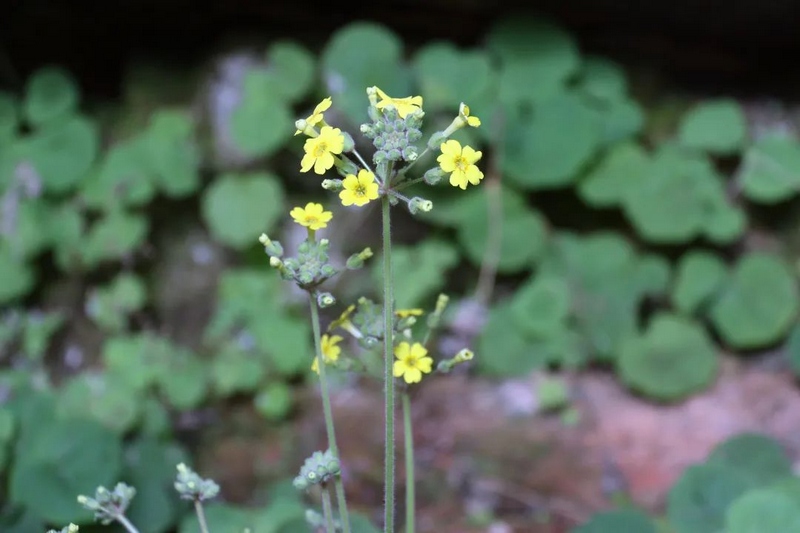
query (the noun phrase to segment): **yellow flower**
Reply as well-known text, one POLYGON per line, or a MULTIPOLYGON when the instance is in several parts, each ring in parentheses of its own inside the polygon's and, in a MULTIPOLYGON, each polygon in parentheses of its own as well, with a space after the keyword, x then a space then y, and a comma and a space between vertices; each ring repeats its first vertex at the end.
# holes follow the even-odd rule
POLYGON ((372 172, 361 169, 357 176, 352 174, 346 176, 342 183, 343 190, 338 194, 344 206, 354 205, 359 206, 365 205, 370 201, 378 198, 379 187, 372 172))
POLYGON ((408 114, 420 111, 423 104, 423 100, 421 96, 408 97, 402 98, 394 98, 390 97, 380 89, 376 87, 377 93, 381 100, 381 101, 376 104, 377 109, 383 109, 388 106, 393 106, 397 111, 400 118, 405 119, 408 114))
POLYGON ((459 115, 469 126, 474 127, 480 127, 481 123, 480 119, 476 116, 470 116, 470 108, 465 104, 461 102, 459 110, 459 115))
POLYGON ((444 172, 451 173, 449 181, 451 185, 462 189, 466 189, 468 183, 478 185, 484 176, 475 164, 482 157, 482 152, 476 151, 472 148, 468 146, 462 147, 458 141, 451 139, 441 144, 440 148, 442 153, 437 159, 441 168, 444 172))
MULTIPOLYGON (((332 97, 327 97, 320 102, 315 108, 311 115, 305 119, 306 125, 313 127, 317 125, 322 122, 324 118, 323 113, 328 109, 329 109, 332 103, 332 97)), ((294 135, 298 135, 304 131, 297 129, 294 135)))
POLYGON ((394 362, 393 369, 393 373, 395 377, 402 377, 408 384, 420 382, 424 373, 430 373, 432 369, 433 358, 427 357, 427 351, 422 344, 418 343, 411 345, 407 342, 401 342, 394 348, 394 355, 398 360, 394 362))
MULTIPOLYGON (((344 339, 340 336, 336 335, 330 336, 324 334, 321 338, 321 349, 324 361, 327 364, 337 361, 341 352, 341 348, 337 344, 344 339)), ((315 357, 311 368, 315 373, 319 373, 318 358, 315 357)))
POLYGON ((400 318, 406 318, 410 316, 421 316, 424 311, 418 308, 411 309, 400 309, 395 311, 395 314, 400 318))
POLYGON ((309 202, 304 208, 296 207, 291 210, 290 214, 296 223, 315 231, 326 227, 328 222, 332 219, 332 212, 325 211, 321 204, 309 202))
POLYGON ((323 126, 318 137, 307 139, 304 146, 305 154, 301 162, 301 172, 307 172, 313 167, 316 174, 322 175, 334 165, 334 154, 341 154, 344 146, 344 137, 339 128, 333 128, 329 126, 323 126))

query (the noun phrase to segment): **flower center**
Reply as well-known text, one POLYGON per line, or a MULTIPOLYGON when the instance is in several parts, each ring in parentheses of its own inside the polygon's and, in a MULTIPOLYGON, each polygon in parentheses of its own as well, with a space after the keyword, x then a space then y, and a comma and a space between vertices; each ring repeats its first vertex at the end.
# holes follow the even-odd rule
POLYGON ((322 141, 317 144, 317 145, 314 150, 314 156, 319 157, 323 155, 327 152, 329 151, 327 145, 326 141, 322 141))
POLYGON ((360 184, 356 186, 354 190, 354 194, 359 197, 363 197, 366 196, 366 187, 360 184))
POLYGON ((305 221, 309 224, 315 224, 319 222, 319 221, 318 217, 314 216, 309 216, 308 214, 305 218, 305 221))
POLYGON ((464 172, 469 165, 469 164, 463 156, 456 156, 453 161, 454 165, 459 171, 464 172))
POLYGON ((412 367, 416 367, 418 359, 415 355, 410 354, 405 358, 405 362, 407 366, 412 367))

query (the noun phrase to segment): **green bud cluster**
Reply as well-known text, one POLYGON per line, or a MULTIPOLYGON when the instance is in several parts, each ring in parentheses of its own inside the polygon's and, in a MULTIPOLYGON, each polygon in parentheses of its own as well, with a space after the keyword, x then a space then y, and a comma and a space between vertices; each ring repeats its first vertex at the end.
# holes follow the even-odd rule
POLYGON ((326 238, 319 241, 304 241, 299 245, 297 257, 282 258, 284 252, 283 248, 278 241, 272 241, 263 234, 260 240, 265 247, 265 251, 270 257, 270 265, 279 271, 283 279, 293 281, 304 290, 312 290, 325 281, 339 273, 339 269, 329 263, 329 253, 330 243, 326 238))
POLYGON ((306 490, 313 485, 326 483, 332 478, 339 475, 341 470, 339 459, 329 450, 324 452, 316 451, 310 457, 306 459, 300 470, 299 474, 293 481, 294 487, 298 490, 306 490))
POLYGON ((210 479, 201 478, 198 474, 182 463, 177 466, 178 472, 174 487, 182 499, 196 501, 203 501, 212 499, 218 495, 220 489, 217 483, 210 479))
POLYGON ((423 113, 409 113, 404 119, 399 117, 396 110, 391 106, 386 108, 381 112, 373 107, 369 108, 370 117, 373 122, 361 125, 361 131, 366 137, 372 140, 376 150, 373 159, 376 164, 400 161, 411 162, 417 159, 419 155, 416 144, 422 137, 421 127, 423 113))
POLYGON ((94 519, 104 525, 107 525, 124 515, 136 493, 136 489, 124 483, 118 483, 111 492, 103 486, 97 487, 94 497, 90 497, 83 495, 78 496, 77 500, 80 505, 86 509, 94 513, 94 519))

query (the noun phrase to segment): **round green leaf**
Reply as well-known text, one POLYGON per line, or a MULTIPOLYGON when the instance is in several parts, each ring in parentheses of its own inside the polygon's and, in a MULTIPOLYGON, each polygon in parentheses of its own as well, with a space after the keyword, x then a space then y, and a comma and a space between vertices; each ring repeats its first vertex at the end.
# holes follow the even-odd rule
POLYGON ((413 67, 427 107, 432 108, 457 109, 461 101, 469 104, 480 99, 490 88, 493 74, 489 59, 484 53, 477 51, 461 51, 449 42, 436 42, 423 47, 414 58, 413 67))
POLYGON ((169 356, 161 365, 156 380, 160 390, 169 405, 180 411, 187 411, 195 408, 206 399, 209 388, 209 378, 207 365, 196 355, 185 349, 177 349, 172 351, 169 356))
POLYGON ((732 206, 717 193, 707 203, 708 214, 704 231, 705 236, 712 242, 716 244, 725 245, 733 243, 742 237, 747 228, 747 219, 743 210, 739 207, 732 206))
POLYGON ((231 114, 231 137, 237 150, 247 157, 266 157, 275 151, 289 139, 293 130, 293 121, 281 94, 276 86, 278 78, 269 72, 253 70, 247 73, 244 81, 243 98, 231 114))
POLYGON ((621 204, 625 195, 648 175, 650 164, 649 156, 640 145, 632 142, 626 142, 613 147, 605 153, 601 161, 584 179, 579 182, 577 190, 583 200, 594 207, 611 207, 621 204))
POLYGON ((31 199, 27 200, 18 200, 13 218, 12 233, 4 236, 14 253, 25 259, 33 258, 45 249, 51 242, 49 231, 51 216, 52 204, 42 199, 31 199))
POLYGON ((657 533, 656 527, 650 518, 645 514, 640 511, 631 509, 627 510, 616 510, 599 513, 593 516, 589 522, 570 531, 572 533, 657 533))
MULTIPOLYGON (((252 512, 250 510, 225 504, 212 503, 204 506, 208 531, 215 533, 241 533, 246 530, 255 531, 252 527, 254 519, 252 512)), ((182 520, 178 529, 179 533, 196 533, 201 530, 195 513, 190 513, 182 520)))
POLYGON ((714 296, 725 281, 727 274, 727 268, 723 261, 717 256, 709 252, 697 251, 690 251, 682 256, 678 265, 675 281, 671 291, 671 300, 676 309, 683 313, 690 314, 694 313, 714 296))
POLYGON ((641 106, 635 101, 629 99, 611 102, 599 110, 598 113, 602 132, 601 136, 602 140, 602 147, 611 146, 618 142, 626 140, 641 132, 645 124, 645 115, 641 106))
POLYGON ((770 135, 757 140, 745 153, 740 171, 741 175, 742 190, 747 198, 759 203, 772 204, 786 200, 800 191, 800 143, 796 138, 779 135, 770 135))
POLYGON ((792 475, 792 464, 783 447, 773 439, 765 435, 750 433, 742 433, 728 439, 714 448, 707 460, 707 464, 719 464, 738 471, 760 485, 764 485, 781 480, 792 475))
POLYGON ((487 38, 489 50, 500 59, 502 66, 499 83, 501 101, 513 104, 528 101, 543 102, 561 92, 568 78, 578 71, 580 60, 577 46, 571 35, 559 26, 548 20, 516 16, 501 20, 491 29, 487 38))
POLYGON ((311 341, 311 333, 307 322, 296 319, 283 315, 262 313, 257 319, 252 320, 249 332, 253 337, 259 349, 267 354, 275 368, 281 375, 291 376, 306 372, 312 363, 314 351, 311 341))
POLYGON ((542 104, 532 116, 510 119, 506 135, 507 145, 504 154, 503 167, 511 183, 529 189, 548 189, 566 186, 578 177, 578 173, 599 148, 602 133, 598 116, 576 94, 562 94, 542 104), (563 124, 570 124, 566 129, 563 124))
POLYGON ((654 296, 663 294, 667 289, 670 283, 672 274, 671 268, 669 262, 662 257, 651 254, 647 254, 639 258, 638 264, 636 270, 636 277, 638 280, 637 288, 644 294, 654 296))
POLYGON ((256 409, 268 420, 277 421, 284 419, 289 413, 292 407, 292 390, 285 382, 277 381, 269 384, 255 397, 254 401, 256 409))
POLYGON ((316 73, 315 57, 304 46, 292 41, 277 41, 272 44, 267 53, 267 58, 271 72, 275 78, 280 95, 291 103, 303 98, 311 89, 316 73))
POLYGON ((366 88, 376 85, 392 97, 404 97, 409 96, 410 87, 408 70, 402 61, 403 50, 402 43, 398 36, 384 26, 367 22, 355 22, 335 32, 325 47, 322 56, 323 74, 330 92, 334 94, 334 103, 344 111, 352 121, 360 123, 367 119, 366 111, 369 104, 366 95, 366 88))
POLYGON ((523 332, 534 337, 547 337, 555 330, 563 328, 570 311, 571 303, 569 286, 564 280, 557 277, 536 275, 528 282, 518 289, 511 303, 512 317, 516 326, 523 332))
POLYGON ((63 117, 71 113, 77 107, 79 98, 79 90, 73 77, 66 71, 58 67, 49 66, 39 70, 30 77, 26 85, 24 104, 24 111, 26 119, 33 125, 41 125, 63 117))
POLYGON ((29 140, 25 148, 33 166, 41 178, 44 186, 49 192, 62 193, 71 190, 89 171, 97 155, 99 147, 99 134, 94 123, 82 116, 74 116, 64 121, 49 125, 40 131, 29 140))
POLYGON ((653 318, 645 332, 640 336, 629 339, 623 346, 617 362, 617 368, 623 381, 631 387, 657 400, 671 401, 680 399, 707 386, 715 377, 718 367, 718 360, 715 346, 701 326, 684 318, 667 314, 659 314, 653 318))
MULTIPOLYGON (((418 245, 410 246, 392 246, 392 255, 396 304, 397 308, 411 308, 419 306, 425 298, 430 296, 443 287, 447 280, 446 276, 449 270, 459 262, 459 255, 456 249, 448 242, 435 239, 427 239, 418 245)), ((374 260, 372 270, 373 278, 378 284, 382 274, 381 260, 374 260)))
POLYGON ((252 245, 260 233, 272 230, 283 210, 284 194, 277 178, 269 173, 253 173, 241 175, 226 174, 217 179, 204 194, 202 201, 202 213, 205 221, 214 237, 223 243, 237 249, 242 249, 252 245))
POLYGON ((676 533, 705 533, 722 531, 725 524, 725 516, 730 504, 752 487, 753 483, 739 472, 721 465, 704 464, 687 468, 669 492, 667 499, 667 515, 670 524, 676 533))
POLYGON ((607 103, 626 99, 628 90, 627 78, 625 72, 618 64, 603 57, 587 57, 584 61, 580 72, 579 89, 588 96, 597 101, 607 103))
POLYGON ((519 376, 547 364, 547 356, 541 349, 537 349, 537 344, 525 338, 517 326, 514 317, 515 313, 508 303, 498 305, 491 310, 486 324, 478 339, 478 353, 482 355, 477 358, 477 366, 481 372, 494 376, 519 376))
POLYGON ((102 361, 108 374, 122 378, 133 388, 137 390, 144 390, 156 382, 160 374, 164 372, 165 361, 171 356, 172 346, 165 339, 146 334, 112 337, 106 340, 102 349, 102 361))
POLYGON ((199 169, 200 153, 194 139, 194 125, 191 117, 188 113, 178 110, 158 110, 151 118, 148 128, 142 141, 148 164, 161 190, 170 197, 185 197, 196 191, 200 184, 199 169))
POLYGON ((0 277, 3 281, 0 284, 0 303, 8 303, 26 294, 30 291, 34 284, 35 279, 33 267, 25 263, 22 258, 12 251, 7 243, 0 242, 0 277))
POLYGON ((143 216, 119 211, 115 211, 96 221, 90 229, 84 244, 83 253, 85 262, 91 266, 104 261, 121 258, 133 252, 145 240, 148 230, 148 220, 143 216))
POLYGON ((784 263, 776 257, 761 253, 753 253, 741 259, 736 266, 728 282, 711 308, 710 316, 716 328, 727 344, 738 349, 749 349, 761 347, 777 342, 787 333, 797 317, 798 307, 798 289, 792 274, 784 263))
POLYGON ((99 485, 110 487, 118 480, 122 463, 122 449, 119 437, 95 421, 75 419, 57 421, 41 428, 35 440, 15 459, 10 478, 10 500, 22 504, 51 523, 88 523, 91 515, 76 503, 76 494, 92 494, 99 485))
POLYGON ((771 488, 764 488, 751 491, 736 499, 730 506, 725 515, 725 533, 760 533, 771 531, 786 533, 800 533, 800 509, 795 500, 778 490, 771 488))
POLYGON ((144 138, 135 138, 113 146, 105 155, 97 171, 90 174, 81 186, 81 194, 87 205, 94 208, 107 210, 127 206, 136 206, 148 204, 155 194, 155 178, 147 160, 148 155, 144 138))
POLYGON ((237 393, 249 393, 254 391, 258 388, 266 374, 265 362, 255 354, 231 347, 227 347, 215 356, 211 373, 215 390, 224 397, 237 393))
POLYGON ((795 375, 800 377, 800 325, 795 325, 792 329, 787 340, 786 348, 788 355, 790 365, 795 375))
POLYGON ((85 221, 82 213, 74 203, 69 201, 50 211, 50 218, 48 226, 48 232, 52 245, 56 263, 62 271, 70 270, 73 266, 80 265, 82 261, 82 242, 85 232, 85 221))
POLYGON ((678 135, 681 145, 723 155, 733 153, 740 149, 745 142, 747 131, 746 119, 742 110, 738 103, 729 99, 722 99, 702 103, 694 107, 683 119, 679 127, 678 135))
POLYGON ((146 301, 147 295, 145 286, 141 279, 131 274, 121 274, 107 286, 98 288, 91 291, 86 302, 86 309, 87 315, 103 328, 113 331, 123 330, 127 324, 128 315, 142 308, 146 301))
POLYGON ((136 423, 140 417, 141 394, 125 378, 115 375, 111 375, 88 373, 83 373, 71 379, 59 392, 58 413, 61 418, 72 420, 76 419, 89 418, 122 435, 131 429, 136 423))

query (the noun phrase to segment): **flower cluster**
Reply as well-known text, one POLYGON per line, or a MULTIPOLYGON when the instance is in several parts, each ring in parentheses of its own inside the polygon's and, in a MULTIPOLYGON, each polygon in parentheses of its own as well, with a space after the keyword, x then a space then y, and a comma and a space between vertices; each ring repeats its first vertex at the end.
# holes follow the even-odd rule
POLYGON ((94 513, 94 519, 104 525, 107 525, 123 516, 135 495, 136 491, 134 488, 124 483, 118 483, 111 492, 103 486, 97 487, 94 497, 90 497, 83 495, 79 495, 77 499, 78 503, 86 509, 94 513))
POLYGON ((219 493, 220 488, 217 483, 210 479, 205 479, 201 477, 195 472, 184 464, 181 463, 177 465, 178 472, 174 486, 179 495, 183 499, 194 501, 203 501, 215 498, 219 493))
POLYGON ((293 485, 299 490, 305 490, 314 485, 327 483, 330 479, 340 474, 341 467, 338 458, 329 450, 323 452, 317 451, 307 458, 302 466, 298 475, 293 481, 293 485))

